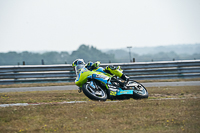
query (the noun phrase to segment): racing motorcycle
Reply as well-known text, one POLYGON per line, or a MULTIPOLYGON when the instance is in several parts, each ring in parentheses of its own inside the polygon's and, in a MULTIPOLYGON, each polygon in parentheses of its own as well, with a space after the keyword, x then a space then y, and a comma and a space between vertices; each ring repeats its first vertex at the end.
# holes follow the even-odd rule
POLYGON ((75 70, 77 77, 75 81, 75 83, 78 87, 79 85, 79 92, 83 91, 83 92, 86 96, 92 100, 105 101, 108 99, 115 100, 120 100, 133 98, 134 99, 139 99, 148 98, 148 92, 146 88, 140 83, 136 81, 132 80, 130 80, 126 82, 121 81, 118 79, 117 79, 115 75, 111 75, 105 72, 104 71, 102 67, 100 67, 96 70, 89 70, 83 65, 77 65, 76 67, 75 65, 75 70), (122 84, 123 82, 123 86, 122 84))

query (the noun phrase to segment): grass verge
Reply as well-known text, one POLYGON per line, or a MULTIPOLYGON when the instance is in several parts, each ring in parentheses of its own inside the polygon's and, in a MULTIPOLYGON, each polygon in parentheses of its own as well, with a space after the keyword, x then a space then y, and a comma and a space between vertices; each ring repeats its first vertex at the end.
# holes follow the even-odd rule
POLYGON ((76 90, 70 91, 58 91, 36 92, 18 92, 2 93, 0 97, 1 104, 3 103, 36 102, 57 102, 77 100, 78 101, 87 101, 87 103, 59 104, 53 104, 33 106, 25 106, 0 108, 0 131, 3 132, 65 132, 86 132, 84 133, 93 132, 117 132, 128 132, 132 133, 137 132, 144 133, 163 132, 175 132, 173 133, 182 132, 200 132, 200 86, 192 86, 182 87, 151 87, 147 88, 149 93, 149 99, 139 100, 133 100, 133 99, 110 103, 111 102, 97 102, 91 101, 82 93, 79 94, 76 90), (185 99, 158 100, 162 98, 170 98, 168 97, 183 98, 185 99))

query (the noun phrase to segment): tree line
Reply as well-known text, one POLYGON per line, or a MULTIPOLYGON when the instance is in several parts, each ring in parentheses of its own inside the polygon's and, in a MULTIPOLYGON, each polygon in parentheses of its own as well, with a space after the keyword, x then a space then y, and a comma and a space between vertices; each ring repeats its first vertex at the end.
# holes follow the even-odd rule
POLYGON ((158 61, 162 61, 183 60, 187 60, 200 59, 200 53, 188 54, 177 54, 173 51, 169 52, 162 52, 153 54, 147 54, 139 55, 132 52, 131 55, 131 60, 127 51, 123 50, 112 50, 105 52, 103 52, 92 46, 88 46, 83 44, 78 49, 74 51, 70 54, 70 53, 66 51, 58 52, 54 51, 41 53, 35 53, 26 51, 22 52, 17 52, 13 51, 5 53, 0 53, 0 65, 39 65, 44 64, 42 65, 63 64, 70 64, 76 59, 80 58, 85 60, 85 62, 91 61, 96 62, 94 61, 99 61, 103 63, 126 63, 131 61, 134 57, 136 62, 141 62, 158 61))
POLYGON ((45 64, 43 65, 62 64, 70 64, 76 59, 81 58, 85 60, 86 62, 90 61, 94 61, 99 60, 104 63, 105 62, 113 61, 116 62, 116 61, 113 54, 110 54, 104 53, 92 46, 88 46, 83 44, 75 51, 74 51, 70 54, 66 51, 58 52, 54 51, 42 53, 35 53, 26 51, 18 53, 18 52, 13 51, 5 53, 0 53, 0 65, 24 65, 22 64, 29 65, 38 65, 45 64))

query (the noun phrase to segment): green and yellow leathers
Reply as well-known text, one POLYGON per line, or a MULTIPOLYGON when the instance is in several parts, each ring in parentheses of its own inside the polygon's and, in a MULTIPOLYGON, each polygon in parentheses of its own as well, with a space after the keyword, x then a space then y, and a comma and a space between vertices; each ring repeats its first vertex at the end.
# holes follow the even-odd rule
POLYGON ((112 66, 108 66, 104 69, 110 71, 110 73, 113 73, 111 74, 118 76, 116 77, 121 77, 123 74, 121 68, 119 66, 116 68, 112 66))

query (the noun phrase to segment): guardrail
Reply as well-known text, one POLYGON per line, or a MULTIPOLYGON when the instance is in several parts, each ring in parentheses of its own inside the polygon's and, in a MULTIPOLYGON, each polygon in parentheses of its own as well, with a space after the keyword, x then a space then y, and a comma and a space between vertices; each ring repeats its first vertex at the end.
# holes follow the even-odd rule
MULTIPOLYGON (((132 79, 137 80, 144 80, 165 79, 187 78, 200 78, 200 60, 184 60, 180 61, 168 61, 152 62, 148 62, 126 63, 117 63, 101 64, 102 68, 108 65, 119 66, 124 70, 124 73, 132 79)), ((63 65, 29 65, 7 66, 0 66, 0 84, 4 84, 25 83, 46 82, 72 82, 74 81, 76 76, 70 64, 67 64, 63 65)))

